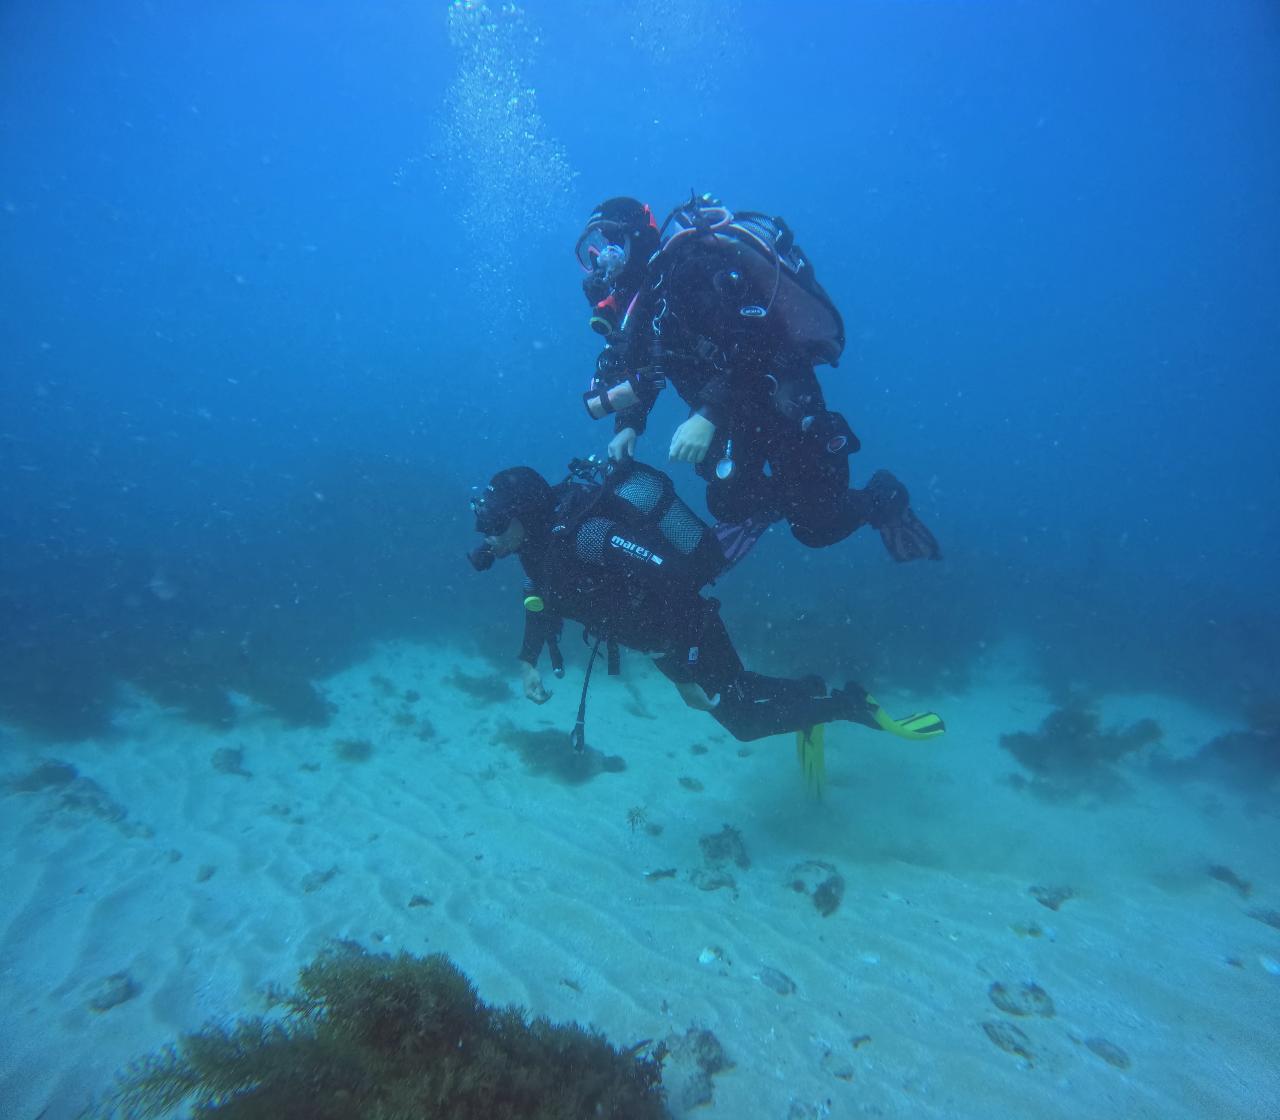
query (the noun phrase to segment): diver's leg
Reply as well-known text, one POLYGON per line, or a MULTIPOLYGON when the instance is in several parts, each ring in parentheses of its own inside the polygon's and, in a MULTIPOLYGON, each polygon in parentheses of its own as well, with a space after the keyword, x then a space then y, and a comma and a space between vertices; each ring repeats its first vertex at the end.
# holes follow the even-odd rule
POLYGON ((866 521, 864 504, 858 491, 851 491, 848 456, 859 449, 857 438, 839 413, 828 411, 820 384, 811 366, 803 365, 778 372, 770 406, 761 420, 761 432, 779 514, 789 522, 793 535, 808 547, 824 547, 848 536, 866 521))
POLYGON ((789 433, 778 441, 770 460, 777 482, 782 514, 788 520, 793 536, 807 547, 816 548, 828 546, 844 539, 867 522, 867 505, 860 492, 850 488, 850 471, 847 453, 831 453, 821 444, 798 433, 789 433))
POLYGON ((706 499, 708 510, 717 522, 735 524, 772 510, 775 504, 773 480, 765 474, 766 448, 765 433, 756 418, 735 415, 714 437, 707 455, 696 471, 707 483, 706 499))
POLYGON ((863 489, 851 489, 848 457, 859 449, 860 443, 841 414, 828 410, 817 379, 811 367, 791 369, 779 379, 772 419, 768 430, 766 454, 780 514, 789 521, 793 536, 807 547, 824 547, 844 539, 865 524, 879 530, 886 549, 895 560, 941 559, 941 549, 933 535, 910 508, 906 487, 888 471, 876 471, 863 489))
POLYGON ((738 740, 747 741, 851 718, 850 705, 841 693, 830 694, 821 678, 816 676, 794 679, 770 677, 745 670, 721 695, 720 702, 710 714, 738 740))
POLYGON ((771 458, 778 484, 783 514, 789 521, 793 536, 807 547, 824 547, 844 539, 866 524, 878 530, 886 550, 896 560, 941 559, 941 549, 935 537, 910 508, 907 488, 888 471, 876 471, 863 489, 849 488, 850 471, 846 454, 832 454, 821 441, 803 439, 782 443, 771 458))
POLYGON ((817 675, 797 680, 762 675, 745 670, 713 601, 706 599, 700 624, 668 654, 657 660, 658 667, 684 692, 692 682, 710 699, 719 698, 709 713, 737 739, 747 741, 850 717, 850 703, 840 694, 828 694, 825 683, 817 675))
POLYGON ((687 603, 676 604, 671 614, 668 628, 671 644, 668 652, 655 660, 657 667, 679 687, 696 683, 710 700, 722 693, 744 668, 718 612, 719 604, 716 599, 697 596, 687 603))

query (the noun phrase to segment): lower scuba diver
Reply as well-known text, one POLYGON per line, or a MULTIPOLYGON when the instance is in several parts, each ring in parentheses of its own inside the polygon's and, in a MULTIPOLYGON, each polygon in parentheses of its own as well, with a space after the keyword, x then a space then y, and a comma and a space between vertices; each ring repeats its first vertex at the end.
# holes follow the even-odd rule
POLYGON ((595 419, 613 416, 615 434, 608 451, 613 459, 631 458, 660 392, 670 382, 691 411, 670 440, 669 459, 691 463, 707 484, 707 504, 731 564, 745 555, 772 522, 785 518, 794 537, 807 547, 828 547, 867 525, 878 531, 889 554, 897 561, 941 558, 939 543, 911 508, 907 487, 888 470, 875 471, 862 489, 851 488, 849 458, 861 445, 843 415, 827 408, 815 366, 839 364, 845 341, 843 320, 783 218, 758 212, 729 210, 713 197, 692 195, 659 225, 647 204, 621 195, 601 203, 591 215, 576 247, 593 329, 607 340, 583 403, 595 419))
POLYGON ((519 653, 525 697, 540 705, 550 698, 537 665, 545 648, 557 676, 564 674, 559 643, 565 619, 584 625, 584 638, 593 641, 572 741, 579 751, 584 748, 587 684, 602 645, 611 675, 618 671, 619 646, 650 654, 689 707, 706 711, 738 740, 747 741, 794 730, 814 742, 812 730, 832 721, 850 721, 912 739, 930 738, 945 731, 942 720, 931 712, 896 721, 856 682, 830 692, 818 675, 794 679, 762 675, 744 668, 719 614, 717 601, 701 592, 728 564, 714 532, 677 496, 669 476, 640 462, 602 463, 593 459, 575 460, 566 479, 554 487, 534 469, 522 465, 500 471, 472 502, 476 529, 485 539, 468 556, 477 571, 487 571, 496 560, 516 555, 524 571, 524 636, 519 653))

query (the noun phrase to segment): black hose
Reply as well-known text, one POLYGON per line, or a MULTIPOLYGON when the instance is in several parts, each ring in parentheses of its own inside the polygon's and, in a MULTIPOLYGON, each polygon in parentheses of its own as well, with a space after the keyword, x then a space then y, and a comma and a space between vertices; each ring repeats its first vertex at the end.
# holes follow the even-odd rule
POLYGON ((570 735, 570 742, 576 752, 582 752, 585 748, 585 723, 588 689, 594 664, 596 660, 601 642, 604 637, 602 633, 596 638, 590 655, 585 673, 575 725, 570 735))

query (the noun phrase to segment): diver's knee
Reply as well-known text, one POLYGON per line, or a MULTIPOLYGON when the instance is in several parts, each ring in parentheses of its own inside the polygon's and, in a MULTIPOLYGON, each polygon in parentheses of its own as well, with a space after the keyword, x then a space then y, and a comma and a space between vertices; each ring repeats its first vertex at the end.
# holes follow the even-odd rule
POLYGON ((757 737, 751 733, 751 706, 742 702, 741 694, 735 686, 739 682, 735 682, 719 694, 719 701, 709 714, 739 742, 747 742, 757 737))
POLYGON ((740 714, 730 711, 726 711, 723 702, 710 713, 722 727, 738 742, 747 742, 752 741, 759 736, 751 734, 750 729, 740 717, 740 714))
POLYGON ((866 504, 860 491, 845 488, 837 493, 819 496, 818 500, 808 500, 797 504, 786 513, 792 534, 801 544, 811 548, 822 548, 843 540, 867 522, 866 504))
POLYGON ((789 524, 793 537, 803 545, 814 549, 826 547, 842 540, 853 532, 857 525, 846 525, 830 522, 817 524, 792 520, 789 524))
POLYGON ((717 521, 732 524, 744 521, 753 514, 760 512, 761 503, 758 495, 750 488, 745 486, 716 481, 708 484, 706 494, 707 509, 717 521))

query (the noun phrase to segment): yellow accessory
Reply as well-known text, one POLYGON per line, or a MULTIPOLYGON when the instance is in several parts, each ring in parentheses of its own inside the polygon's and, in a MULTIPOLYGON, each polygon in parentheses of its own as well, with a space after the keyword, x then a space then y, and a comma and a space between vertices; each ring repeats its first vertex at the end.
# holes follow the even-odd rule
POLYGON ((818 724, 810 728, 797 730, 797 755, 800 761, 807 791, 816 799, 821 800, 825 787, 825 725, 818 724))
POLYGON ((910 740, 922 740, 934 738, 945 733, 945 723, 936 713, 928 712, 914 714, 900 719, 895 719, 884 712, 874 697, 868 694, 866 700, 872 717, 882 729, 898 737, 910 740))

